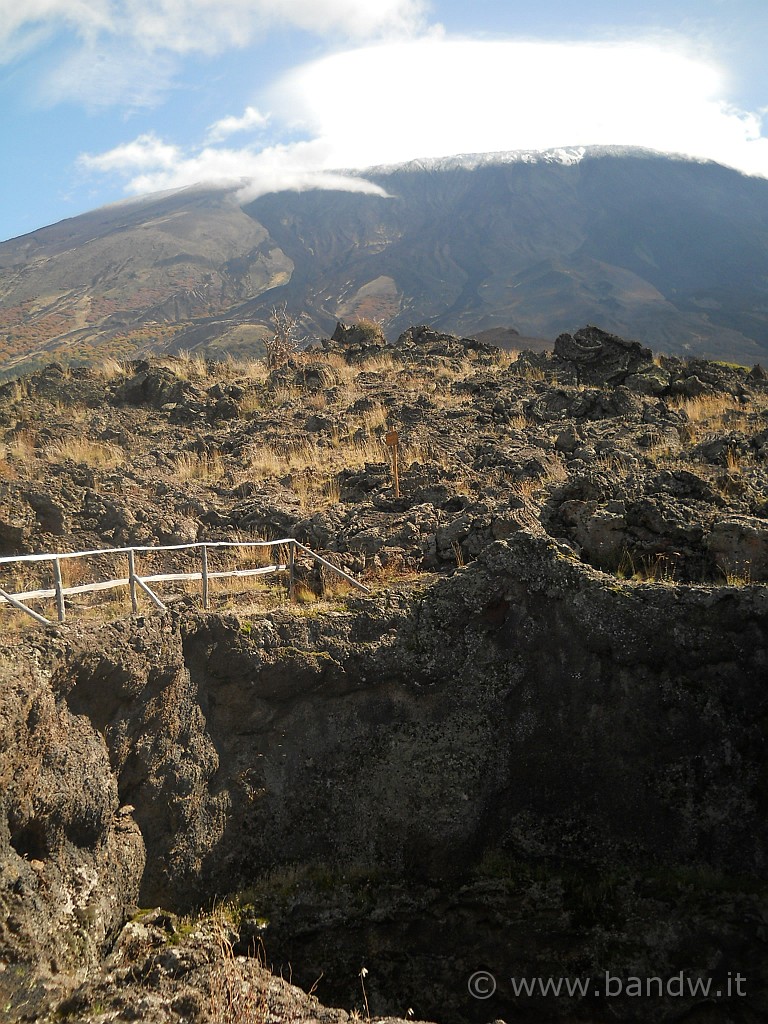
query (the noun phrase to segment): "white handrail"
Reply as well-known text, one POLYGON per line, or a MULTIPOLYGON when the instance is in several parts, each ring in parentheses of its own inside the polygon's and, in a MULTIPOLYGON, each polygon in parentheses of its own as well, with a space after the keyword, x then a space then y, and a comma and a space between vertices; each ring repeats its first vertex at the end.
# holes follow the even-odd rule
POLYGON ((54 587, 13 593, 0 589, 0 605, 6 603, 24 612, 43 625, 51 625, 50 621, 23 603, 28 600, 56 598, 59 622, 64 622, 66 614, 64 598, 69 595, 91 593, 127 586, 131 589, 132 610, 137 611, 136 586, 140 588, 160 610, 165 610, 165 605, 149 587, 148 583, 183 581, 203 581, 203 607, 208 608, 208 584, 210 579, 239 578, 289 571, 288 593, 293 597, 295 570, 295 562, 297 549, 320 565, 334 572, 362 592, 369 593, 369 588, 344 571, 293 538, 288 537, 272 541, 240 541, 194 542, 176 545, 121 547, 71 552, 41 553, 0 557, 0 565, 6 566, 16 563, 53 561, 54 587), (60 564, 61 560, 104 555, 128 555, 129 576, 110 580, 72 586, 63 586, 60 564), (208 550, 218 548, 248 548, 275 547, 288 546, 288 561, 253 568, 218 571, 208 571, 208 550), (201 550, 202 562, 201 571, 196 572, 141 575, 135 571, 135 554, 152 554, 171 551, 201 550))
POLYGON ((38 553, 28 555, 0 556, 0 564, 4 564, 17 561, 42 561, 56 559, 68 559, 80 557, 116 554, 127 554, 131 551, 138 553, 149 553, 163 551, 189 550, 204 547, 212 548, 241 547, 264 547, 292 543, 295 538, 285 538, 272 541, 193 542, 177 545, 151 546, 135 546, 88 550, 76 552, 38 553))

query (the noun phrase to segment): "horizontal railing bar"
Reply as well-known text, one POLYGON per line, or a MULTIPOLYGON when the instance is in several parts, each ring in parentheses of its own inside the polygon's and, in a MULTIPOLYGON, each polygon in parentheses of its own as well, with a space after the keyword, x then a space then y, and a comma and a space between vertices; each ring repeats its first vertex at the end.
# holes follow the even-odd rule
MULTIPOLYGON (((129 578, 62 588, 62 593, 66 596, 107 590, 129 585, 129 578)), ((250 569, 215 572, 209 572, 209 578, 246 577, 288 570, 288 564, 277 564, 268 566, 250 569)), ((145 582, 198 581, 203 577, 201 572, 178 574, 161 574, 141 577, 145 582)), ((46 599, 55 597, 57 592, 53 589, 9 594, 18 601, 33 599, 46 599)), ((0 602, 5 601, 5 597, 0 596, 0 602)))
POLYGON ((15 598, 16 600, 43 599, 51 598, 55 597, 56 591, 52 589, 44 590, 7 594, 5 591, 0 591, 0 602, 4 602, 10 598, 15 598))
MULTIPOLYGON (((208 572, 209 579, 231 577, 244 577, 270 573, 287 570, 288 566, 276 564, 257 568, 212 572, 208 572)), ((136 576, 147 582, 180 581, 184 580, 197 581, 202 579, 202 572, 166 574, 136 576)))
POLYGON ((94 592, 117 588, 123 586, 127 586, 130 582, 128 578, 123 578, 91 584, 84 584, 63 588, 64 595, 94 592))
MULTIPOLYGON (((128 585, 129 579, 118 579, 116 580, 106 581, 97 583, 80 585, 62 588, 63 595, 69 595, 101 591, 112 589, 128 585)), ((45 599, 55 597, 56 593, 55 589, 49 589, 12 594, 18 599, 45 599)))
POLYGON ((283 538, 270 541, 247 541, 195 542, 177 545, 159 546, 139 546, 89 550, 76 552, 45 553, 26 555, 4 556, 0 557, 0 564, 25 561, 30 562, 48 561, 58 559, 68 559, 93 556, 126 554, 131 551, 138 553, 148 554, 169 551, 194 550, 204 547, 210 548, 236 548, 269 547, 291 543, 294 538, 283 538))
MULTIPOLYGON (((264 567, 242 570, 235 570, 227 572, 208 572, 209 579, 231 577, 245 577, 288 570, 288 564, 277 564, 264 567)), ((195 578, 201 579, 202 574, 198 573, 195 578)))

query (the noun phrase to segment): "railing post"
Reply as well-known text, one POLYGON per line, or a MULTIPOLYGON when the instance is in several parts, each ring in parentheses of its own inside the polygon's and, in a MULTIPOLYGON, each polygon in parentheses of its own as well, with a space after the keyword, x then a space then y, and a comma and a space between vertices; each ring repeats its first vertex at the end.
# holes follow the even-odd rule
POLYGON ((288 593, 289 601, 293 601, 294 595, 295 571, 295 548, 296 542, 294 538, 289 541, 288 560, 289 574, 288 593))
POLYGON ((135 559, 135 554, 132 548, 128 552, 129 578, 129 583, 133 614, 138 613, 138 606, 136 586, 135 559))
POLYGON ((202 597, 204 610, 209 610, 209 588, 208 565, 208 556, 207 545, 203 544, 202 547, 202 597))
POLYGON ((61 569, 59 558, 54 558, 53 563, 54 583, 56 594, 56 600, 58 617, 58 621, 62 624, 65 620, 66 616, 61 569))

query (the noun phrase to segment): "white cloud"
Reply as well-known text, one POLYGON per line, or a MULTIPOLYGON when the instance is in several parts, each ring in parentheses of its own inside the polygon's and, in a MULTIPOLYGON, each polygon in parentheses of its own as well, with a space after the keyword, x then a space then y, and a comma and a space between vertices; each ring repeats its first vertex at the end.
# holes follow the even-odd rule
POLYGON ((135 194, 143 194, 188 186, 197 183, 232 188, 242 202, 267 192, 289 189, 325 188, 385 195, 385 190, 350 173, 329 172, 323 168, 326 162, 325 144, 321 142, 300 143, 287 146, 271 146, 259 152, 207 146, 198 152, 186 154, 152 136, 141 136, 135 140, 98 155, 84 154, 79 157, 79 166, 89 171, 118 174, 126 179, 126 191, 135 194))
POLYGON ((366 47, 331 56, 297 69, 280 81, 269 96, 274 115, 289 118, 315 137, 329 141, 328 158, 333 166, 361 166, 456 153, 551 148, 566 145, 634 145, 719 160, 752 172, 768 173, 768 141, 760 135, 760 116, 734 109, 724 100, 725 76, 717 66, 666 42, 561 43, 429 39, 366 47))
POLYGON ((301 129, 307 140, 259 149, 253 144, 240 149, 211 145, 211 138, 259 122, 262 116, 250 106, 241 117, 222 118, 209 131, 223 133, 209 138, 207 144, 190 153, 148 135, 99 156, 82 157, 82 166, 127 177, 127 189, 135 194, 204 182, 235 181, 248 198, 268 191, 312 187, 376 190, 356 176, 330 176, 329 172, 459 153, 544 150, 563 146, 628 145, 713 159, 747 172, 768 176, 768 140, 761 134, 761 114, 739 111, 724 100, 725 80, 720 68, 665 42, 579 44, 431 39, 368 46, 330 56, 299 68, 271 89, 268 99, 275 119, 294 132, 301 129))
POLYGON ((123 174, 150 169, 155 172, 161 169, 170 170, 178 166, 181 159, 180 150, 175 146, 166 143, 150 133, 140 136, 131 142, 120 145, 109 151, 98 155, 82 154, 79 158, 80 165, 86 169, 107 173, 116 172, 123 174))
POLYGON ((425 0, 283 0, 279 3, 269 0, 22 0, 0 0, 0 60, 14 57, 30 34, 46 28, 52 31, 65 28, 87 41, 108 42, 109 37, 120 37, 127 45, 136 44, 145 49, 185 53, 194 52, 217 53, 230 47, 246 45, 259 33, 274 25, 285 25, 322 35, 337 34, 347 38, 363 39, 390 34, 412 34, 424 26, 425 0))
POLYGON ((0 64, 9 62, 55 40, 56 48, 45 54, 50 69, 39 78, 38 89, 42 102, 49 105, 70 99, 93 108, 118 104, 131 108, 153 105, 170 86, 184 56, 199 54, 212 55, 248 46, 275 27, 293 28, 338 40, 355 41, 412 36, 425 28, 425 0, 207 0, 0 0, 0 64))
POLYGON ((253 106, 248 106, 241 117, 231 116, 225 117, 210 125, 206 134, 206 141, 210 143, 219 142, 233 134, 241 132, 265 128, 269 121, 269 115, 263 114, 253 106))
POLYGON ((27 0, 23 3, 19 3, 14 0, 0 0, 0 41, 5 42, 20 33, 56 22, 62 23, 75 28, 85 35, 109 28, 113 23, 113 14, 114 4, 109 0, 27 0))

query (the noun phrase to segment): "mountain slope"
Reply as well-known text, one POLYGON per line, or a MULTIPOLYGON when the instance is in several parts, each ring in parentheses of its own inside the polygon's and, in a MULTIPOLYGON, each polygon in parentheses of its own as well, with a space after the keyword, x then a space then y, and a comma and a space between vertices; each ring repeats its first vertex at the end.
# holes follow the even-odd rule
POLYGON ((94 345, 117 339, 115 351, 129 353, 147 341, 156 341, 173 333, 174 325, 208 314, 289 279, 293 269, 289 261, 273 247, 265 229, 247 215, 222 192, 193 189, 104 208, 0 245, 0 340, 2 356, 9 363, 44 344, 48 349, 87 353, 94 345))
POLYGON ((18 364, 37 350, 83 358, 99 354, 201 346, 217 349, 257 344, 266 335, 271 307, 285 302, 310 336, 329 334, 338 318, 380 318, 391 337, 416 321, 464 335, 511 325, 524 335, 550 338, 587 320, 667 351, 702 354, 749 363, 768 358, 768 183, 719 166, 636 151, 588 151, 577 161, 510 159, 454 160, 372 170, 366 177, 382 186, 387 195, 317 191, 268 194, 241 208, 224 192, 197 188, 106 208, 0 245, 0 365, 18 364))

